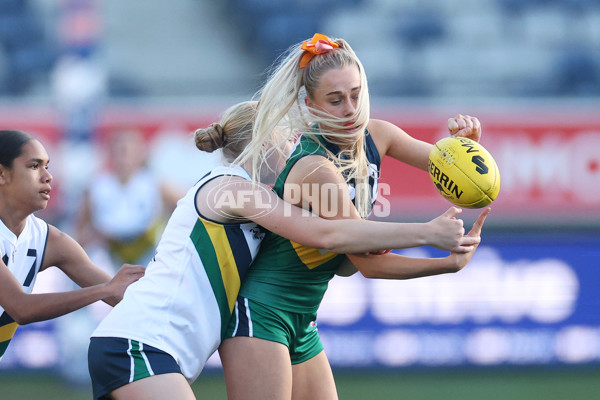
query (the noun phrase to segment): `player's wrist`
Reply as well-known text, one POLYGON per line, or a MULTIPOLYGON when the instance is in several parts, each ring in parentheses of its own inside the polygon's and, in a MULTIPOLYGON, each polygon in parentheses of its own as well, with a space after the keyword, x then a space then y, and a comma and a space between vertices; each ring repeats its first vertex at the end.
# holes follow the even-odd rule
POLYGON ((417 229, 417 233, 415 235, 416 242, 417 246, 430 246, 437 247, 438 244, 436 238, 437 236, 435 227, 432 221, 420 224, 422 229, 417 229))
POLYGON ((444 273, 455 273, 460 271, 464 266, 465 265, 461 266, 458 259, 455 254, 451 254, 446 257, 441 260, 443 260, 442 267, 444 271, 444 273))

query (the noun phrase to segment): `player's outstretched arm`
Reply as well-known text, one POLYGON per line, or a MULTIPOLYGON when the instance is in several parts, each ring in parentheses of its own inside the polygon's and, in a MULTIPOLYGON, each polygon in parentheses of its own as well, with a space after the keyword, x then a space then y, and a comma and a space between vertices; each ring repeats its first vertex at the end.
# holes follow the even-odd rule
MULTIPOLYGON (((362 220, 356 213, 351 203, 345 208, 355 212, 349 214, 352 219, 327 220, 299 207, 286 203, 265 186, 240 179, 233 184, 232 177, 227 186, 229 198, 244 198, 244 202, 237 205, 233 202, 223 203, 229 206, 220 210, 224 213, 252 220, 267 229, 289 239, 307 246, 337 253, 359 253, 396 248, 406 248, 427 245, 450 251, 463 252, 470 251, 473 245, 477 243, 477 238, 464 236, 463 221, 454 217, 462 211, 456 207, 452 207, 440 216, 426 223, 394 223, 362 220), (267 213, 265 209, 266 204, 269 208, 267 213)), ((348 198, 346 184, 337 185, 340 191, 339 199, 348 198)), ((213 192, 212 196, 219 198, 218 192, 213 192)))
MULTIPOLYGON (((420 169, 427 171, 428 165, 429 154, 433 146, 433 144, 420 140, 412 136, 397 126, 387 121, 375 119, 371 119, 369 123, 368 128, 372 136, 381 155, 391 157, 397 160, 420 169)), ((448 119, 447 123, 448 131, 451 136, 457 136, 466 137, 479 142, 481 138, 482 133, 480 121, 475 117, 459 114, 456 116, 448 119)))
POLYGON ((481 231, 485 220, 490 211, 489 207, 481 213, 470 232, 466 237, 472 238, 477 240, 477 244, 472 245, 470 250, 463 253, 451 252, 448 256, 441 258, 418 258, 408 257, 390 253, 382 255, 349 254, 348 258, 363 275, 368 278, 393 279, 408 279, 457 272, 466 266, 471 259, 479 244, 481 231))
POLYGON ((124 288, 141 277, 143 273, 139 271, 138 266, 121 270, 110 283, 105 283, 89 287, 66 292, 34 294, 28 294, 23 291, 21 285, 7 268, 0 264, 0 304, 15 321, 20 325, 52 319, 67 314, 100 300, 112 300, 112 304, 116 304, 117 300, 123 297, 124 288))
POLYGON ((113 305, 121 299, 126 287, 143 276, 144 267, 125 265, 113 279, 93 264, 81 247, 71 238, 53 226, 49 226, 48 242, 42 270, 50 266, 56 266, 65 272, 72 280, 84 288, 66 292, 35 294, 28 294, 23 291, 21 285, 7 268, 0 268, 0 304, 19 325, 56 318, 79 309, 100 300, 104 300, 113 305))

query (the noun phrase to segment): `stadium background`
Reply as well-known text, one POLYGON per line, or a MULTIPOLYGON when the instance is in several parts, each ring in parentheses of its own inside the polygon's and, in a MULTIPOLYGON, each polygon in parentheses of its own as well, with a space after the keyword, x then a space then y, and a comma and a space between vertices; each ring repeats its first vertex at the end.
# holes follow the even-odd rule
MULTIPOLYGON (((317 32, 348 39, 363 62, 369 78, 373 117, 388 119, 415 136, 431 142, 445 135, 445 119, 460 112, 480 117, 485 132, 482 142, 495 157, 502 175, 502 189, 485 227, 484 243, 468 267, 459 274, 401 282, 369 281, 360 277, 333 280, 319 316, 319 329, 336 375, 341 398, 396 398, 587 399, 599 396, 600 322, 598 286, 600 247, 600 0, 357 0, 322 2, 314 0, 132 1, 67 0, 2 0, 0 7, 0 127, 22 129, 41 137, 49 152, 55 181, 51 205, 40 215, 70 233, 84 187, 102 162, 101 146, 107 134, 120 127, 135 127, 143 131, 151 148, 151 165, 157 174, 182 187, 191 184, 216 158, 198 155, 189 133, 216 120, 225 108, 252 95, 264 78, 263 72, 282 49, 317 32)), ((0 365, 1 398, 89 398, 85 353, 89 332, 103 309, 91 308, 57 320, 20 327, 0 365)), ((442 213, 449 205, 435 191, 426 174, 386 160, 382 180, 390 185, 391 193, 382 193, 392 214, 378 217, 398 221, 425 221, 442 213)), ((225 398, 218 361, 212 358, 208 370, 193 386, 199 398, 225 398)), ((69 289, 60 277, 45 271, 37 280, 36 291, 69 289)), ((466 210, 463 216, 468 226, 475 220, 478 211, 466 210)), ((410 250, 413 255, 436 255, 435 249, 410 250)))

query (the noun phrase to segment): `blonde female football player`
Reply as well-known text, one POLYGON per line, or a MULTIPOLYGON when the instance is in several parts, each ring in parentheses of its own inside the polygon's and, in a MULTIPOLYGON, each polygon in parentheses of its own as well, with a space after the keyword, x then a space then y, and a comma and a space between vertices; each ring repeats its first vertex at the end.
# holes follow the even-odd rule
MULTIPOLYGON (((178 203, 159 242, 154 260, 147 267, 145 276, 128 290, 122 302, 109 313, 92 335, 88 358, 95 399, 109 398, 118 399, 193 399, 194 395, 189 385, 201 372, 207 359, 217 349, 225 332, 241 283, 268 229, 305 245, 336 253, 359 252, 429 244, 468 255, 479 242, 479 237, 465 236, 462 221, 455 218, 458 209, 452 208, 438 218, 423 224, 398 224, 356 220, 327 221, 284 202, 268 188, 250 180, 251 167, 248 163, 242 166, 231 163, 250 142, 257 102, 243 102, 225 111, 220 122, 196 131, 196 144, 199 149, 210 152, 221 147, 227 165, 216 167, 200 179, 178 203)), ((261 153, 270 164, 282 164, 288 154, 272 151, 269 143, 261 148, 261 153)))
POLYGON ((24 132, 13 130, 0 130, 0 346, 0 357, 4 354, 19 325, 52 319, 79 309, 102 299, 112 306, 121 299, 127 286, 143 275, 144 267, 125 265, 113 278, 94 265, 78 243, 55 227, 36 217, 33 213, 46 208, 51 195, 52 176, 48 169, 49 157, 43 145, 32 136, 24 132), (58 268, 83 289, 57 293, 32 294, 37 274, 53 266, 58 268))
MULTIPOLYGON (((420 169, 427 170, 429 152, 432 145, 415 139, 393 124, 369 118, 369 97, 365 72, 358 58, 346 41, 317 34, 309 41, 295 45, 276 67, 260 92, 260 104, 255 122, 253 142, 240 157, 240 162, 253 161, 259 147, 270 141, 275 126, 285 124, 292 133, 302 133, 295 150, 277 179, 274 189, 281 198, 328 218, 363 218, 368 215, 377 194, 377 181, 381 159, 387 155, 420 169), (326 187, 336 190, 321 190, 326 187)), ((343 257, 302 246, 274 233, 268 232, 242 286, 220 353, 224 368, 229 399, 336 399, 337 395, 332 372, 317 332, 317 311, 329 281, 340 267, 343 257)), ((395 254, 373 255, 348 254, 348 258, 363 275, 371 278, 406 279, 458 271, 465 266, 473 255, 474 248, 466 253, 451 253, 444 258, 411 259, 395 254)), ((450 133, 469 137, 478 141, 482 132, 477 118, 459 115, 447 121, 450 133)), ((488 209, 480 216, 469 235, 478 238, 488 209)))

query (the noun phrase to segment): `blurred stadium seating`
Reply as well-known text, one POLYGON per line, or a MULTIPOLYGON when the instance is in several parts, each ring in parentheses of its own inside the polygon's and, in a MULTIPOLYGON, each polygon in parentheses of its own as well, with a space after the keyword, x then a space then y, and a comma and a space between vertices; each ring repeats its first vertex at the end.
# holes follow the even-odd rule
MULTIPOLYGON (((347 39, 362 58, 369 76, 372 93, 388 96, 441 98, 450 97, 563 97, 600 96, 600 2, 596 0, 464 0, 457 2, 442 0, 411 1, 373 0, 332 1, 325 7, 318 1, 300 1, 229 0, 219 3, 179 0, 176 5, 156 2, 149 8, 143 0, 122 3, 106 2, 100 6, 103 30, 101 42, 103 60, 109 72, 110 95, 116 97, 155 96, 237 96, 257 86, 257 75, 290 45, 311 36, 316 31, 347 39)), ((0 39, 1 81, 0 96, 50 94, 48 77, 59 50, 56 32, 48 28, 60 18, 60 13, 38 0, 4 0, 0 6, 0 39)))
POLYGON ((4 96, 15 96, 24 95, 36 91, 36 84, 43 84, 47 79, 47 72, 51 70, 56 55, 55 46, 52 42, 52 38, 46 35, 43 22, 29 2, 22 0, 5 0, 0 3, 0 58, 1 62, 0 73, 0 93, 4 96))

